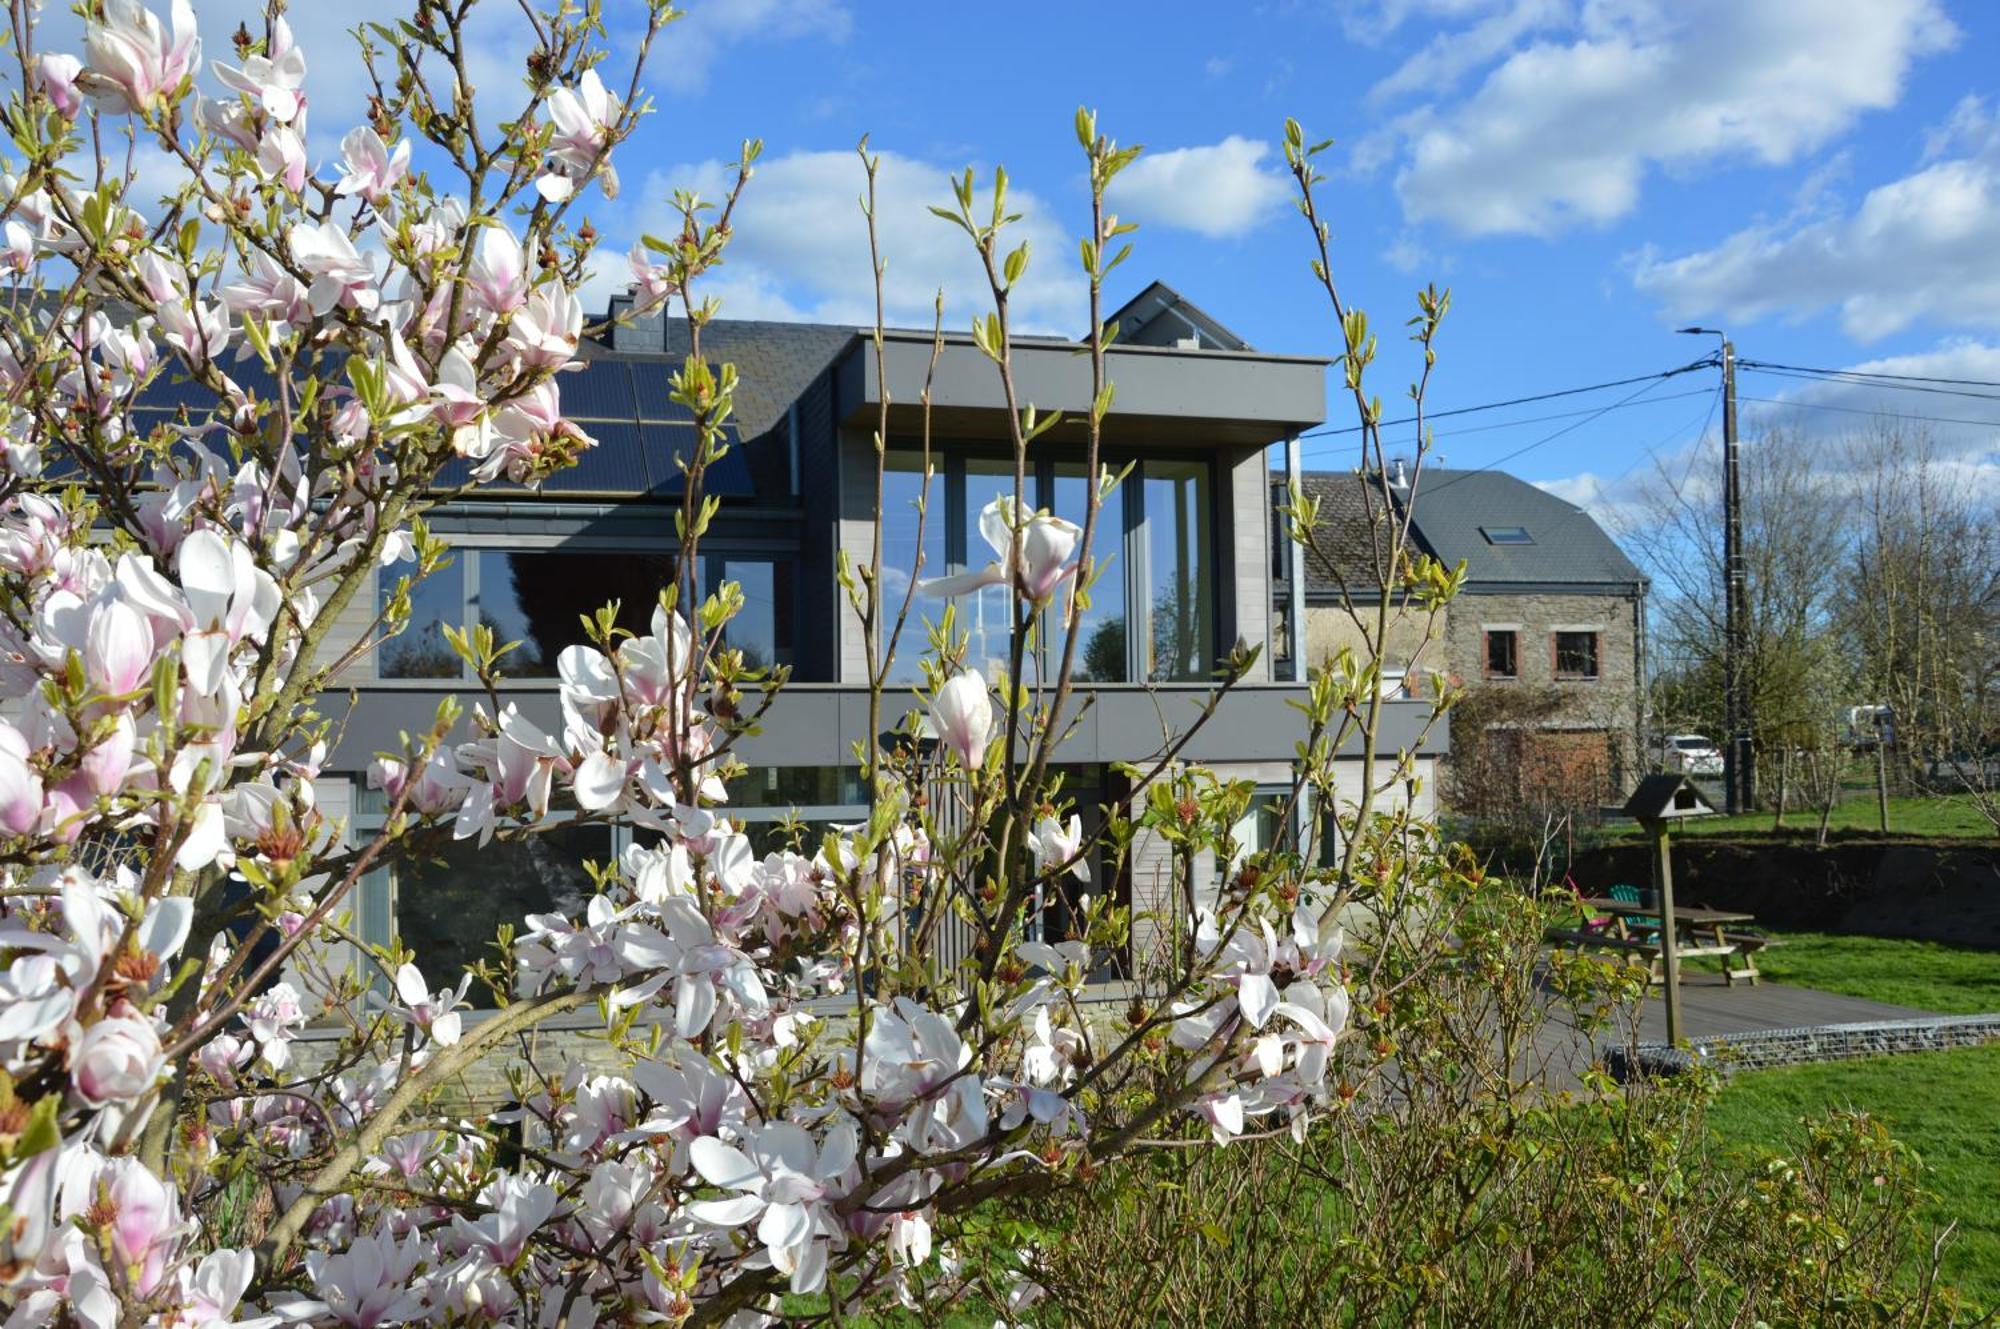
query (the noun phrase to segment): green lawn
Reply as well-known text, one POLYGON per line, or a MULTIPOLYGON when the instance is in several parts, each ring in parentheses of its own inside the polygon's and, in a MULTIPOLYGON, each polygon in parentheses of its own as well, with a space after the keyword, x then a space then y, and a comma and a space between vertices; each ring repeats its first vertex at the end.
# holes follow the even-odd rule
POLYGON ((1725 1087, 1711 1115, 1711 1127, 1724 1141, 1780 1148, 1798 1120, 1838 1106, 1862 1109, 1880 1118, 1926 1165, 1924 1187, 1936 1197, 1926 1210, 1932 1221, 1959 1224, 1944 1259, 1944 1280, 1984 1307, 2000 1307, 2000 1159, 2000 1044, 1981 1048, 1801 1066, 1741 1074, 1725 1087))
MULTIPOLYGON (((2000 1012, 2000 952, 1934 942, 1822 933, 1782 933, 1782 943, 1759 952, 1758 966, 1766 979, 1944 1014, 1978 1014, 2000 1012)), ((1718 960, 1689 960, 1689 968, 1718 969, 1718 960)))
MULTIPOLYGON (((1890 800, 1889 833, 1893 836, 1969 838, 1994 838, 1995 828, 1978 810, 1970 796, 1961 794, 1926 797, 1895 797, 1890 800)), ((1718 815, 1693 819, 1676 825, 1675 833, 1691 835, 1764 836, 1772 834, 1772 814, 1767 811, 1734 816, 1718 815)), ((1873 794, 1853 794, 1834 808, 1828 827, 1832 833, 1879 834, 1878 808, 1873 794)), ((1817 813, 1796 809, 1788 814, 1779 835, 1789 838, 1809 839, 1817 833, 1817 813)), ((1634 826, 1629 834, 1636 837, 1644 833, 1634 826)))

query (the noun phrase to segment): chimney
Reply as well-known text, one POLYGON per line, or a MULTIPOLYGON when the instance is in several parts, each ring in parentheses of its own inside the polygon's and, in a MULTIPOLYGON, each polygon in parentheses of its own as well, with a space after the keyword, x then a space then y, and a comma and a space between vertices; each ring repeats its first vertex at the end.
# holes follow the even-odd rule
POLYGON ((1393 460, 1393 470, 1390 479, 1390 486, 1395 489, 1403 490, 1408 488, 1408 480, 1405 467, 1405 459, 1398 457, 1393 460))

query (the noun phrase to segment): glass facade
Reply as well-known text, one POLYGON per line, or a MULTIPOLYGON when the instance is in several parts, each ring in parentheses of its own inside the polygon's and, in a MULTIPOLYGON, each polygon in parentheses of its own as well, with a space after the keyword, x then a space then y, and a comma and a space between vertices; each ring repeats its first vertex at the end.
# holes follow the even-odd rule
POLYGON ((1147 462, 1143 469, 1143 523, 1148 576, 1145 591, 1150 620, 1146 677, 1153 682, 1206 680, 1212 667, 1213 611, 1211 552, 1213 545, 1206 464, 1194 462, 1164 463, 1147 462))
MULTIPOLYGON (((1073 678, 1079 682, 1111 683, 1129 680, 1126 585, 1127 561, 1123 556, 1125 528, 1125 491, 1121 486, 1104 501, 1093 537, 1093 555, 1099 576, 1089 591, 1089 605, 1079 621, 1073 678)), ((1082 527, 1085 522, 1091 485, 1082 465, 1065 463, 1055 466, 1053 513, 1082 527)), ((1049 647, 1053 663, 1058 662, 1061 648, 1059 615, 1049 647)))
MULTIPOLYGON (((1215 622, 1211 467, 1204 461, 1167 462, 1145 460, 1103 504, 1092 546, 1099 572, 1081 623, 1073 676, 1077 682, 1205 681, 1213 668, 1215 622)), ((999 457, 946 454, 937 465, 922 542, 925 580, 982 567, 996 556, 979 528, 979 514, 994 498, 1015 492, 1011 462, 999 457)), ((916 496, 920 487, 916 453, 891 453, 884 502, 884 582, 894 606, 918 551, 916 496)), ((992 677, 1010 663, 1011 603, 1007 588, 995 585, 957 600, 957 626, 968 642, 967 662, 992 677)), ((1029 478, 1027 502, 1082 526, 1091 483, 1079 462, 1042 462, 1029 478)), ((914 604, 891 681, 915 681, 926 629, 942 615, 943 602, 920 595, 914 604)), ((1061 600, 1047 614, 1037 646, 1041 668, 1053 671, 1061 658, 1061 600)))
POLYGON ((516 924, 529 913, 556 912, 577 917, 595 891, 584 862, 608 863, 614 855, 612 828, 601 826, 577 826, 540 833, 521 841, 494 841, 482 848, 469 841, 454 841, 431 860, 403 859, 395 866, 396 921, 401 940, 421 957, 426 977, 442 984, 479 960, 496 960, 493 944, 496 928, 503 921, 516 924))
MULTIPOLYGON (((977 570, 999 557, 980 529, 981 514, 989 503, 1002 496, 1013 497, 1015 484, 1011 461, 976 458, 966 460, 962 476, 963 509, 962 543, 952 542, 952 572, 977 570)), ((981 671, 990 680, 1008 670, 1014 604, 1009 587, 996 584, 959 599, 959 624, 968 637, 967 663, 981 671)), ((1033 473, 1029 474, 1024 501, 1031 507, 1037 506, 1033 473)))
MULTIPOLYGON (((463 665, 444 637, 444 626, 460 626, 466 622, 466 555, 458 552, 449 563, 410 587, 410 617, 404 632, 380 646, 377 671, 385 678, 458 678, 463 665)), ((385 608, 399 579, 392 571, 381 573, 381 603, 385 608)))
MULTIPOLYGON (((885 604, 899 610, 912 576, 924 581, 945 575, 947 569, 946 532, 948 525, 945 470, 940 459, 926 498, 919 453, 891 453, 887 459, 883 495, 883 579, 885 604)), ((918 595, 912 600, 910 614, 897 645, 897 657, 892 663, 891 682, 910 683, 920 680, 919 660, 927 648, 928 630, 937 620, 942 608, 941 602, 918 595)))
MULTIPOLYGON (((618 625, 640 635, 648 631, 660 591, 674 580, 675 556, 666 551, 458 548, 450 564, 411 589, 412 615, 406 631, 380 648, 378 676, 391 679, 462 678, 468 673, 443 636, 443 626, 479 622, 490 627, 499 641, 520 643, 500 659, 501 675, 516 678, 553 678, 562 649, 588 640, 583 621, 609 602, 619 602, 618 625)), ((727 579, 743 587, 744 608, 725 630, 725 639, 757 667, 790 663, 793 651, 795 588, 792 561, 724 553, 702 559, 696 568, 702 595, 711 594, 727 579)), ((394 578, 384 575, 381 594, 385 604, 394 587, 394 578)))

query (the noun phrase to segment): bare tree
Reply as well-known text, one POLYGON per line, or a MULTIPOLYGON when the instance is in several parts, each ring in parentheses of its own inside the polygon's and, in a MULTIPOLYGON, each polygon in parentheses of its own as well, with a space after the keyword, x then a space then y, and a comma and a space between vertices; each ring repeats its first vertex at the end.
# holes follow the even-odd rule
POLYGON ((1900 778, 1913 787, 1964 792, 1995 829, 2000 831, 2000 696, 1996 696, 1996 650, 2000 650, 2000 526, 1991 503, 1963 479, 1926 428, 1885 419, 1849 442, 1842 457, 1855 479, 1855 530, 1849 574, 1841 580, 1839 619, 1870 701, 1891 707, 1893 751, 1900 778))

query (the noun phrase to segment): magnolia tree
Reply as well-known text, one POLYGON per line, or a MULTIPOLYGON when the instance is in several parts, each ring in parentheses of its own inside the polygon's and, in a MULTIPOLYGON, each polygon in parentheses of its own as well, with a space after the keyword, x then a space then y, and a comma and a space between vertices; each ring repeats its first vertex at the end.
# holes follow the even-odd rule
MULTIPOLYGON (((467 74, 469 1, 418 0, 409 19, 360 33, 368 115, 322 155, 306 124, 329 53, 301 50, 277 7, 207 66, 185 0, 164 18, 131 0, 88 3, 78 46, 44 34, 37 4, 13 0, 0 321, 0 849, 0 1302, 15 1324, 753 1323, 877 1304, 946 1305, 994 1267, 968 1252, 964 1216, 992 1194, 1058 1183, 1193 1123, 1215 1139, 1308 1128, 1386 1048, 1350 1050, 1338 914, 1386 883, 1385 850, 1410 828, 1369 803, 1408 772, 1389 762, 1346 819, 1342 867, 1313 873, 1297 841, 1254 856, 1218 892, 1197 891, 1195 863, 1228 857, 1248 792, 1179 763, 1183 731, 1132 772, 1144 796, 1089 839, 1050 762, 1081 704, 1068 686, 1080 615, 1105 564, 1091 552, 1106 473, 1079 528, 1023 503, 1026 452, 1051 419, 1013 394, 1008 296, 1030 259, 1009 241, 1004 176, 942 210, 985 260, 993 306, 973 330, 1005 388, 1016 441, 1016 495, 981 514, 993 566, 925 593, 1012 589, 1012 668, 982 679, 946 612, 926 651, 921 715, 855 753, 873 796, 870 820, 760 860, 722 805, 723 783, 783 683, 724 644, 741 591, 667 584, 635 633, 611 607, 559 662, 560 729, 542 730, 493 688, 508 647, 478 625, 452 635, 486 697, 451 701, 371 769, 390 809, 380 832, 350 837, 315 797, 338 720, 316 708, 338 673, 408 621, 410 587, 449 558, 423 517, 457 483, 538 483, 593 442, 564 416, 562 371, 577 359, 593 234, 578 205, 616 187, 610 159, 645 109, 639 69, 673 14, 655 0, 627 67, 604 67, 597 5, 528 15, 517 112, 482 118, 467 74), (397 858, 607 821, 644 829, 577 915, 537 914, 501 928, 478 974, 448 974, 398 946, 363 947, 346 927, 356 881, 397 858), (1176 876, 1169 943, 1112 1006, 1085 1006, 1085 976, 1131 938, 1132 911, 1081 882, 1143 832, 1168 842, 1176 876), (569 1012, 590 1014, 619 1074, 528 1064, 508 1110, 481 1114, 440 1093, 474 1062, 569 1012), (1059 886, 1081 893, 1067 936, 1041 936, 1035 906, 1059 886), (314 1019, 339 1037, 331 1060, 296 1055, 295 1038, 314 1019), (369 620, 377 578, 391 588, 359 642, 333 636, 336 618, 369 620), (938 958, 947 921, 977 939, 962 964, 938 958), (1061 663, 1039 677, 1023 663, 1048 645, 1061 663)), ((686 570, 716 510, 703 474, 724 452, 736 375, 703 359, 701 276, 721 258, 754 144, 727 199, 676 198, 672 226, 629 258, 640 310, 675 301, 693 343, 673 390, 698 422, 678 525, 686 570)), ((1300 716, 1300 789, 1333 794, 1332 752, 1357 731, 1371 753, 1382 691, 1352 659, 1315 678, 1300 716)), ((1132 157, 1078 116, 1094 218, 1080 249, 1091 295, 1089 473, 1112 400, 1098 294, 1126 227, 1103 213, 1104 186, 1132 157)), ((869 643, 875 720, 911 602, 890 597, 877 555, 840 576, 869 643)), ((1374 344, 1344 309, 1348 378, 1357 386, 1374 344)), ((1293 130, 1287 146, 1310 206, 1312 152, 1293 130)), ((1252 666, 1240 650, 1220 673, 1217 694, 1252 666)), ((1020 1283, 989 1290, 1018 1309, 1034 1292, 1020 1283)))

